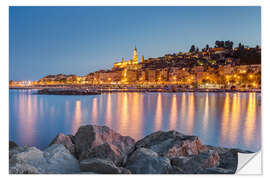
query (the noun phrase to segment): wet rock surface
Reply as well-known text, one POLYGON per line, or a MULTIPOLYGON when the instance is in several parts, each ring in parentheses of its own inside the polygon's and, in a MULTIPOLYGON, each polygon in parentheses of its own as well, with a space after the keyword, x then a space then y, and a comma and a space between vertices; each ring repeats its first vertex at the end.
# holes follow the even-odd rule
POLYGON ((41 173, 48 174, 65 174, 76 173, 80 172, 78 159, 77 161, 74 157, 63 145, 55 144, 42 151, 34 147, 21 147, 15 148, 10 152, 9 167, 9 172, 12 174, 37 174, 41 173))
POLYGON ((104 157, 108 158, 117 164, 122 164, 122 162, 126 157, 126 155, 135 144, 135 140, 128 136, 123 136, 107 127, 103 126, 88 125, 86 126, 81 126, 75 135, 74 139, 75 143, 75 147, 76 155, 80 160, 87 159, 93 157, 104 157))
POLYGON ((121 173, 121 169, 120 169, 110 160, 103 159, 97 158, 90 158, 92 159, 87 159, 80 161, 80 170, 83 172, 92 172, 102 174, 119 174, 121 173))
POLYGON ((18 147, 18 146, 15 142, 11 141, 9 141, 9 150, 13 149, 14 148, 18 147))
POLYGON ((170 161, 168 158, 159 156, 158 154, 150 149, 143 148, 139 148, 130 155, 126 162, 125 167, 135 174, 168 174, 172 167, 171 166, 170 161))
POLYGON ((9 172, 12 174, 65 174, 69 173, 92 174, 234 174, 237 168, 238 158, 238 153, 253 153, 248 151, 204 145, 200 142, 199 138, 195 136, 188 136, 176 131, 159 131, 151 134, 136 142, 130 136, 123 136, 105 126, 88 125, 80 127, 75 135, 70 135, 58 134, 50 144, 48 148, 42 151, 34 147, 19 147, 13 142, 9 142, 9 172))
POLYGON ((160 155, 164 155, 168 157, 178 156, 185 155, 185 156, 190 155, 197 155, 202 151, 206 151, 206 146, 202 145, 198 137, 194 136, 187 136, 183 134, 176 131, 167 131, 169 132, 158 131, 147 136, 136 143, 135 147, 137 148, 141 147, 148 148, 156 152, 160 155))
POLYGON ((61 144, 65 146, 74 156, 75 154, 75 146, 73 142, 72 143, 72 138, 71 136, 67 136, 61 133, 59 133, 52 141, 49 145, 50 146, 54 144, 61 144))

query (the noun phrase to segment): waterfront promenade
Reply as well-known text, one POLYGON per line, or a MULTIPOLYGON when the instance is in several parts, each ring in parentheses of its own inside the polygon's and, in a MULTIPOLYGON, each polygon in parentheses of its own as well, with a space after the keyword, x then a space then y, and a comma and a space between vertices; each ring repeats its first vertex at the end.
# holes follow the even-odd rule
POLYGON ((72 91, 75 96, 77 91, 78 93, 76 94, 81 95, 82 91, 91 92, 89 91, 102 93, 111 92, 256 92, 260 93, 262 89, 254 88, 218 88, 220 89, 214 88, 197 88, 185 86, 177 85, 34 85, 30 86, 11 86, 8 88, 13 89, 35 89, 39 90, 50 89, 52 94, 56 94, 55 93, 53 93, 56 88, 57 92, 61 92, 72 91))

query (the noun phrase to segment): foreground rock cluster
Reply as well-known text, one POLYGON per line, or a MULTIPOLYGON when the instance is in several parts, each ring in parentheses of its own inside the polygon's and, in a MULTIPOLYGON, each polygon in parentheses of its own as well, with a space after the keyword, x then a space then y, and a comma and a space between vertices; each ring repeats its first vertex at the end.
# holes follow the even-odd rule
POLYGON ((248 153, 250 152, 237 149, 232 149, 203 145, 196 136, 188 136, 175 131, 166 131, 168 132, 159 131, 151 134, 136 142, 130 136, 123 136, 105 126, 87 125, 81 126, 75 135, 70 135, 58 134, 44 151, 42 151, 34 147, 18 147, 14 142, 10 142, 9 161, 9 173, 14 174, 67 174, 76 173, 99 174, 232 174, 236 172, 238 159, 237 152, 248 153))

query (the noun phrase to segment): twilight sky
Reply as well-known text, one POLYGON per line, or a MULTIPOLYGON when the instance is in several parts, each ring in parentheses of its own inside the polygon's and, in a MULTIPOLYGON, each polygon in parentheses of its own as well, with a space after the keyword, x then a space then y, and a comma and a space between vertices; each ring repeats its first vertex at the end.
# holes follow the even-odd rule
POLYGON ((213 47, 215 40, 232 40, 235 47, 240 42, 250 46, 261 45, 261 11, 260 7, 10 7, 9 40, 10 55, 9 74, 11 80, 37 80, 46 75, 63 73, 70 74, 85 75, 100 69, 110 69, 115 61, 120 61, 123 56, 126 60, 132 58, 134 45, 136 44, 140 61, 143 54, 146 58, 163 56, 163 54, 188 51, 192 43, 202 49, 207 43, 213 47))

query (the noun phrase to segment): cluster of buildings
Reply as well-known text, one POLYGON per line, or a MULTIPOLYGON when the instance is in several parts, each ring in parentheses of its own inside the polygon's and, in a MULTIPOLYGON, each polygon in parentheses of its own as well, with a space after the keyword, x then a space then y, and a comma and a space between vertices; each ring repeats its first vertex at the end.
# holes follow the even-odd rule
POLYGON ((9 83, 10 86, 23 87, 28 86, 32 86, 33 84, 33 82, 29 80, 21 81, 12 81, 12 79, 9 83))
POLYGON ((239 50, 237 48, 230 50, 223 48, 210 48, 206 51, 196 52, 182 52, 175 54, 167 54, 162 57, 144 59, 144 56, 139 60, 137 49, 135 46, 133 53, 133 59, 129 60, 122 59, 120 62, 115 62, 111 70, 102 70, 91 73, 85 76, 67 75, 62 74, 45 76, 38 81, 32 83, 35 85, 46 85, 69 84, 109 85, 165 85, 174 84, 186 87, 209 88, 239 87, 244 88, 260 88, 261 72, 261 64, 241 65, 239 57, 234 57, 234 52, 239 50))

